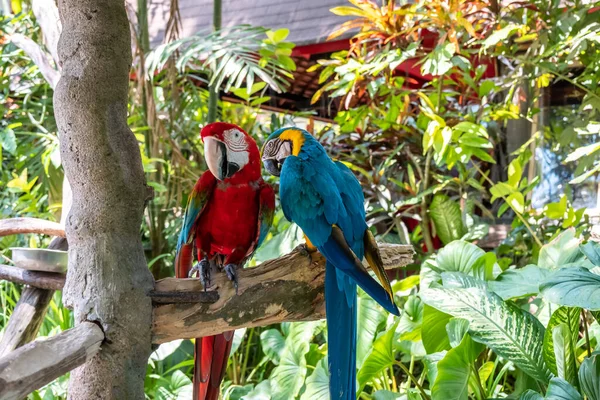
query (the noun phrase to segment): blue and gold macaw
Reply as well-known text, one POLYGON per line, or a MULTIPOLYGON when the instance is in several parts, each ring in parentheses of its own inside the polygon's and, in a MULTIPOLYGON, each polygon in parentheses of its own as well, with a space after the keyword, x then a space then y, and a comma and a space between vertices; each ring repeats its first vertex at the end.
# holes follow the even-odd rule
POLYGON ((328 359, 330 374, 330 399, 354 400, 356 395, 357 284, 390 313, 399 316, 399 311, 393 300, 393 294, 389 280, 384 270, 377 245, 365 222, 364 197, 359 181, 343 163, 332 161, 320 143, 306 131, 298 128, 282 128, 271 134, 264 145, 262 159, 266 169, 271 175, 280 176, 280 199, 283 211, 287 219, 296 223, 303 231, 307 239, 307 245, 313 245, 326 258, 325 297, 328 332, 328 359), (362 263, 363 255, 383 285, 381 285, 368 273, 362 263))

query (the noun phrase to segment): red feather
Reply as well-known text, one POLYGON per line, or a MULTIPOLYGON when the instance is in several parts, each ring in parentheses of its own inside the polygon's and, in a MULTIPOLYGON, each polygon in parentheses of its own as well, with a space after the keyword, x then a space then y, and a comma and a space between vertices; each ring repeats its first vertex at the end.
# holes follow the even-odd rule
MULTIPOLYGON (((176 278, 186 278, 193 262, 192 245, 194 237, 199 260, 207 256, 210 260, 224 256, 224 264, 232 263, 241 266, 257 248, 261 224, 271 224, 275 205, 274 191, 262 180, 259 149, 253 139, 246 134, 249 156, 249 162, 233 176, 223 181, 217 181, 207 170, 196 184, 189 200, 182 232, 183 239, 176 257, 176 278)), ((218 335, 195 339, 194 400, 218 400, 220 385, 225 373, 233 339, 234 330, 218 335)), ((220 123, 207 125, 203 130, 202 137, 213 135, 217 138, 222 130, 234 128, 243 131, 234 125, 220 123)))

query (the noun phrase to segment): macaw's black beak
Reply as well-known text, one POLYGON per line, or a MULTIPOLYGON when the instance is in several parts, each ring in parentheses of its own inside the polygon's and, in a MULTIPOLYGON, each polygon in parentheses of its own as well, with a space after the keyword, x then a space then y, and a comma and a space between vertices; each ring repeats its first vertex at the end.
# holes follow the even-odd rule
POLYGON ((272 158, 267 158, 269 159, 263 159, 263 163, 268 173, 274 176, 275 176, 279 177, 281 172, 281 166, 283 165, 276 160, 272 158))
POLYGON ((240 169, 239 165, 233 162, 228 161, 228 151, 226 145, 221 141, 213 137, 204 137, 205 149, 205 158, 208 167, 212 174, 219 180, 223 180, 232 176, 240 169))

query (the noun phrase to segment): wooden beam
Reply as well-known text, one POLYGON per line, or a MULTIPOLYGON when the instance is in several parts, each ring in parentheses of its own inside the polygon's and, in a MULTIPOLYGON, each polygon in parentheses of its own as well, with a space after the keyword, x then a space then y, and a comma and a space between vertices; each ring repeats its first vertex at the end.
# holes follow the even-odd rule
POLYGON ((38 330, 42 323, 48 306, 52 298, 54 291, 27 286, 22 290, 21 295, 11 315, 0 342, 0 357, 4 356, 16 349, 30 342, 36 338, 38 330))
POLYGON ((30 234, 28 233, 44 234, 54 236, 65 237, 65 231, 63 226, 58 223, 40 219, 24 217, 22 218, 13 218, 0 220, 0 237, 16 234, 30 234))
MULTIPOLYGON (((268 261, 255 268, 249 268, 238 271, 239 285, 238 295, 224 273, 218 273, 212 277, 214 287, 209 290, 218 289, 219 299, 213 304, 192 303, 159 305, 154 308, 152 333, 154 343, 163 343, 178 339, 208 336, 239 328, 261 326, 288 321, 304 321, 324 318, 324 291, 325 259, 318 253, 309 254, 297 250, 275 260, 268 261)), ((380 244, 380 248, 384 265, 389 269, 405 266, 411 263, 414 253, 412 246, 380 244)), ((156 282, 155 290, 160 292, 195 293, 203 292, 202 286, 198 279, 182 279, 168 278, 156 282)))
POLYGON ((0 265, 0 280, 5 280, 16 283, 29 285, 37 288, 51 290, 62 290, 65 280, 65 275, 63 274, 34 271, 25 270, 17 267, 5 265, 0 265))
POLYGON ((0 399, 7 400, 18 400, 23 398, 33 391, 43 386, 81 365, 97 353, 104 338, 104 333, 99 326, 91 322, 82 322, 74 328, 60 333, 50 338, 37 340, 21 347, 0 358, 0 399))

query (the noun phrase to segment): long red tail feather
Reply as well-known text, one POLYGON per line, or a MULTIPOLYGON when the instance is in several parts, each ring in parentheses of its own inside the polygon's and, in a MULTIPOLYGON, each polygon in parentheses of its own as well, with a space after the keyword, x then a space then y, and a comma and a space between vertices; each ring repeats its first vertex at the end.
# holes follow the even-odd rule
POLYGON ((193 386, 194 390, 193 400, 218 400, 220 389, 220 385, 225 373, 233 341, 234 331, 230 331, 219 335, 197 338, 195 345, 195 365, 193 386))

